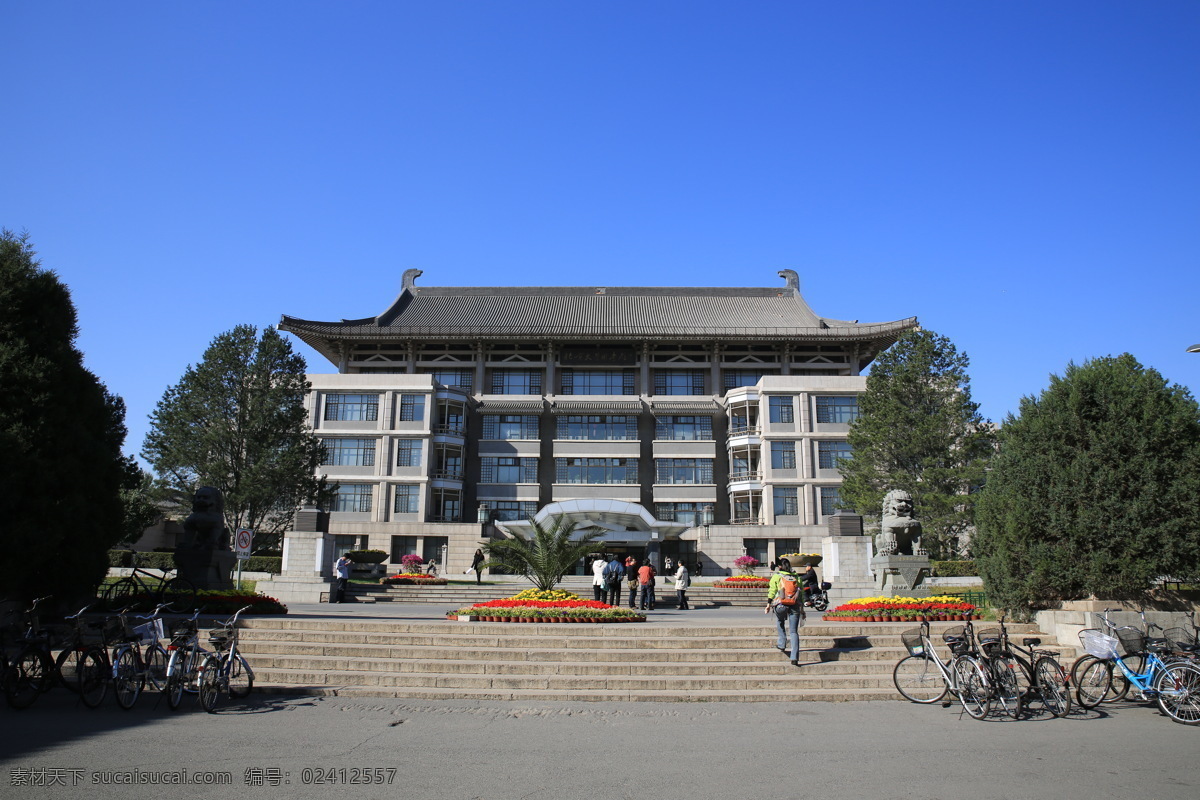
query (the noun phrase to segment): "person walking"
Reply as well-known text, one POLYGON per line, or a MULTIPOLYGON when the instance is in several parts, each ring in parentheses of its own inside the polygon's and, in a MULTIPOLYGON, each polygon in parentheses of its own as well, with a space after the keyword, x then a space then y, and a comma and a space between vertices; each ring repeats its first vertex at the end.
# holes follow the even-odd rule
POLYGON ((609 606, 621 606, 621 585, 625 575, 625 569, 618 556, 614 554, 605 568, 606 594, 605 601, 609 606))
POLYGON ((335 577, 335 584, 331 602, 334 603, 342 603, 344 600, 345 592, 351 572, 353 562, 344 553, 335 563, 334 567, 335 577))
POLYGON ((481 584, 481 565, 485 562, 485 557, 481 549, 477 549, 474 554, 470 570, 475 572, 477 584, 481 584))
POLYGON ((804 596, 801 577, 793 572, 789 558, 780 558, 776 572, 770 578, 767 596, 767 603, 764 613, 774 612, 776 617, 777 639, 776 647, 782 652, 788 653, 788 638, 790 634, 790 658, 793 666, 798 666, 799 646, 799 627, 803 625, 805 617, 803 602, 804 596))
POLYGON ((681 560, 675 573, 675 588, 677 595, 677 608, 680 610, 688 610, 689 606, 687 600, 686 591, 690 583, 690 577, 683 561, 681 560))
POLYGON ((635 610, 637 599, 639 582, 638 577, 639 560, 631 556, 626 558, 625 563, 625 574, 629 599, 630 608, 635 610))
POLYGON ((594 559, 592 563, 594 600, 597 602, 603 602, 606 591, 606 581, 605 572, 607 565, 602 554, 594 559))
POLYGON ((669 556, 664 559, 664 571, 668 573, 672 572, 674 567, 672 559, 669 556))
POLYGON ((640 610, 654 610, 655 604, 654 590, 657 572, 648 560, 638 570, 638 584, 639 604, 640 610))

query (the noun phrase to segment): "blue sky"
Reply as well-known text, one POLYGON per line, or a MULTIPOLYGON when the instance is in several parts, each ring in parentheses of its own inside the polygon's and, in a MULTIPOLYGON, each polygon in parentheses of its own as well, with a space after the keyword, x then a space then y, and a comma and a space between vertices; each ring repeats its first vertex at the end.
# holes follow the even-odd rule
MULTIPOLYGON (((1200 2, 586 2, 60 2, 0 0, 5 122, 0 128, 0 226, 29 232, 40 256, 72 288, 87 365, 129 405, 127 452, 139 451, 153 406, 214 337, 240 323, 271 325, 283 314, 322 320, 373 316, 392 302, 405 268, 423 269, 422 285, 562 285, 777 286, 779 268, 796 269, 805 298, 821 315, 867 322, 915 316, 970 355, 973 392, 987 417, 999 420, 1071 362, 1126 351, 1194 392, 1200 385, 1200 357, 1183 351, 1200 340, 1200 55, 1200 2)), ((333 367, 297 341, 315 373, 333 367)))

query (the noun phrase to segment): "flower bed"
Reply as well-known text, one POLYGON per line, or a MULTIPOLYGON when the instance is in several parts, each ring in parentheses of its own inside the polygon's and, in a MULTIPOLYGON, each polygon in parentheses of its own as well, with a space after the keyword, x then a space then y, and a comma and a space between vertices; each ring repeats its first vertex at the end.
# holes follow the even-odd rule
POLYGON ((386 577, 380 579, 379 583, 385 585, 445 585, 448 583, 446 579, 426 575, 418 573, 403 573, 386 577))
POLYGON ((712 584, 714 588, 740 588, 765 589, 769 587, 769 578, 754 576, 736 575, 716 581, 712 584))
POLYGON ((838 621, 898 621, 971 619, 978 618, 977 608, 972 604, 963 602, 954 596, 935 596, 927 598, 883 597, 860 598, 839 606, 824 615, 825 620, 838 621))
POLYGON ((585 600, 572 593, 559 590, 546 592, 530 589, 509 598, 487 601, 447 612, 447 618, 471 621, 543 622, 645 622, 646 616, 635 611, 591 600, 585 600))

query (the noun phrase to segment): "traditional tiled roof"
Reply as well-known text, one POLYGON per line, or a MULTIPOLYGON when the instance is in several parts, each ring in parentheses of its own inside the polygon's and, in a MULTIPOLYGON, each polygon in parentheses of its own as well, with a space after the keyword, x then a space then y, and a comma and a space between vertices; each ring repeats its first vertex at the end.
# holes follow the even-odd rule
POLYGON ((871 342, 873 351, 887 346, 903 331, 916 326, 916 318, 869 324, 824 318, 816 315, 800 295, 794 271, 784 270, 787 286, 781 288, 583 287, 416 287, 416 270, 406 274, 404 289, 388 309, 375 318, 320 322, 284 316, 278 328, 292 332, 334 361, 334 341, 398 341, 410 339, 466 340, 625 340, 658 339, 721 341, 783 340, 871 342))

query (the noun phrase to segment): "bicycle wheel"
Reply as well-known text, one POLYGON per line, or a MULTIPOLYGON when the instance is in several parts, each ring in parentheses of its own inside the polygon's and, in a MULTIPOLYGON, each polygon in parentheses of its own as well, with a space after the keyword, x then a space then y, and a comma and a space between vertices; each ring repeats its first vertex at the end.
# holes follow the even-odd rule
POLYGON ((1044 656, 1037 660, 1034 671, 1035 677, 1035 685, 1045 707, 1056 717, 1066 717, 1071 711, 1071 698, 1070 687, 1065 672, 1055 658, 1044 656))
POLYGON ((85 650, 79 656, 77 670, 80 697, 86 706, 90 708, 97 708, 103 701, 107 693, 108 685, 111 674, 103 650, 97 647, 85 650))
POLYGON ((197 592, 195 585, 188 578, 176 577, 165 582, 161 585, 159 594, 160 602, 168 604, 173 611, 185 611, 195 608, 197 592))
POLYGON ((132 648, 122 648, 116 658, 113 667, 114 687, 117 704, 126 710, 132 709, 136 703, 144 686, 145 675, 139 671, 136 656, 132 648))
POLYGON ((109 609, 113 610, 136 606, 135 600, 142 594, 142 588, 139 582, 132 577, 125 577, 104 587, 101 598, 109 609))
POLYGON ((151 644, 145 651, 145 672, 148 683, 157 691, 164 691, 166 684, 167 652, 160 644, 151 644))
POLYGON ((56 658, 54 672, 58 682, 65 688, 74 693, 79 693, 79 675, 78 671, 84 651, 70 647, 61 651, 56 658))
POLYGON ((40 647, 27 645, 11 665, 5 687, 6 700, 13 709, 24 709, 29 707, 41 693, 47 690, 52 679, 53 663, 40 647))
POLYGON ((245 698, 251 694, 253 687, 253 672, 243 657, 238 653, 228 665, 228 675, 229 695, 234 698, 245 698))
POLYGON ((967 714, 975 719, 984 719, 991 710, 992 688, 989 683, 984 667, 973 656, 959 656, 952 663, 952 672, 954 679, 955 691, 967 714))
POLYGON ((1073 678, 1076 688, 1076 700, 1083 709, 1092 709, 1105 699, 1112 687, 1112 664, 1108 660, 1091 657, 1086 657, 1076 662, 1073 678))
POLYGON ((930 704, 941 700, 947 692, 948 688, 940 670, 931 658, 918 655, 911 655, 899 660, 893 671, 893 681, 900 694, 910 701, 923 704, 930 704))
POLYGON ((214 713, 219 698, 221 675, 221 662, 218 656, 213 655, 206 658, 200 672, 199 699, 202 708, 209 713, 214 713))
POLYGON ((165 690, 168 707, 172 710, 177 710, 181 703, 191 666, 190 662, 191 650, 176 650, 170 654, 168 662, 165 690))
POLYGON ((828 595, 824 593, 820 593, 813 601, 813 608, 817 611, 825 611, 828 607, 828 595))
POLYGON ((1175 722, 1187 725, 1200 725, 1200 668, 1190 663, 1174 663, 1156 676, 1153 687, 1157 690, 1157 701, 1161 710, 1175 722))
POLYGON ((1003 710, 1013 719, 1017 719, 1021 716, 1023 704, 1023 694, 1018 676, 1020 668, 1013 656, 1001 652, 990 657, 988 661, 989 673, 993 680, 994 698, 998 700, 1003 710))
MULTIPOLYGON (((1113 702, 1125 699, 1132 685, 1121 668, 1114 664, 1112 670, 1112 687, 1103 701, 1107 702, 1113 702)), ((1131 672, 1136 675, 1142 675, 1146 670, 1146 658, 1143 654, 1124 655, 1120 659, 1131 672)))

